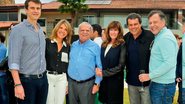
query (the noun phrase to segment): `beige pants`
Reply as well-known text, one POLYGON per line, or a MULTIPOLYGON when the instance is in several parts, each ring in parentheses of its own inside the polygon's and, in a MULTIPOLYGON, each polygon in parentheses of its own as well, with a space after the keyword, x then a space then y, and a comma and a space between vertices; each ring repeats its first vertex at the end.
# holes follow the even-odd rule
POLYGON ((66 92, 66 88, 68 84, 67 83, 66 73, 61 74, 57 75, 49 74, 47 73, 48 82, 49 86, 48 89, 47 104, 63 104, 65 99, 66 92))

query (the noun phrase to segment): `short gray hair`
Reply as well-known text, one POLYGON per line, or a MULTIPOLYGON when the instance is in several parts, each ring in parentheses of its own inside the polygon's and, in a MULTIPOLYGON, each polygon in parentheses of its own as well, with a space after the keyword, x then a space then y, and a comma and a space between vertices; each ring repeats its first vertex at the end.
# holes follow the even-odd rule
POLYGON ((92 33, 93 29, 90 23, 86 22, 83 22, 79 24, 78 29, 78 33, 80 31, 80 27, 83 25, 86 25, 90 27, 90 30, 92 33))
POLYGON ((167 18, 166 20, 166 15, 160 10, 152 10, 148 15, 148 19, 155 14, 158 14, 161 20, 164 20, 166 23, 167 18))

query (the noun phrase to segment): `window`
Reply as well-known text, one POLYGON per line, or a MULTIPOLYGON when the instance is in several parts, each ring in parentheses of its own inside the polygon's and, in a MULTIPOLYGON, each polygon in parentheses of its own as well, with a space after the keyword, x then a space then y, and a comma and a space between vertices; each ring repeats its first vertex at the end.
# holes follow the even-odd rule
POLYGON ((9 20, 12 21, 18 21, 18 14, 16 13, 10 13, 9 16, 9 20))
POLYGON ((8 17, 7 13, 0 13, 0 18, 1 16, 0 21, 8 21, 8 17))
POLYGON ((123 27, 124 28, 126 28, 126 20, 125 22, 126 18, 127 15, 122 15, 116 14, 114 15, 104 15, 103 18, 102 23, 102 27, 107 27, 110 23, 112 21, 119 21, 123 27))
POLYGON ((88 16, 83 16, 82 20, 83 22, 87 22, 91 24, 96 24, 97 23, 96 18, 95 16, 91 15, 86 15, 88 16))
POLYGON ((142 19, 142 27, 144 28, 148 28, 148 20, 147 16, 143 16, 142 19))
POLYGON ((55 27, 55 25, 62 19, 55 19, 54 24, 53 22, 53 27, 55 27))
MULTIPOLYGON (((54 26, 62 19, 56 18, 58 19, 55 19, 53 26, 54 26)), ((70 24, 72 20, 70 19, 66 19, 70 24)))
POLYGON ((0 18, 1 16, 0 21, 18 21, 18 13, 14 12, 9 12, 11 13, 0 13, 0 18))
POLYGON ((70 24, 72 20, 70 19, 66 19, 70 24))
POLYGON ((40 25, 41 27, 45 27, 45 19, 38 19, 38 21, 37 21, 40 25))
POLYGON ((27 18, 27 15, 22 13, 21 14, 21 21, 22 21, 27 18))

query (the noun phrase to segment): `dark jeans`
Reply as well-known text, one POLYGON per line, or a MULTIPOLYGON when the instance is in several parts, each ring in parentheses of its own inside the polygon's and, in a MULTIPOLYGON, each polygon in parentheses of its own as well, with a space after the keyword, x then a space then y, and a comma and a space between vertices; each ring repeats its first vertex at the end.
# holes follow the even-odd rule
POLYGON ((175 82, 173 83, 167 84, 163 84, 152 82, 151 81, 150 88, 150 95, 152 104, 172 104, 173 99, 175 92, 175 82))
POLYGON ((24 100, 18 99, 18 104, 46 104, 47 95, 48 91, 48 82, 46 74, 43 74, 45 75, 41 78, 37 78, 25 77, 20 77, 21 81, 22 84, 25 92, 25 98, 24 100))
POLYGON ((0 77, 0 104, 8 104, 8 95, 7 82, 6 84, 7 80, 7 76, 5 75, 1 76, 0 77))
POLYGON ((10 71, 8 71, 6 72, 7 78, 7 86, 9 98, 9 104, 17 104, 17 98, 15 97, 14 88, 14 82, 10 71))

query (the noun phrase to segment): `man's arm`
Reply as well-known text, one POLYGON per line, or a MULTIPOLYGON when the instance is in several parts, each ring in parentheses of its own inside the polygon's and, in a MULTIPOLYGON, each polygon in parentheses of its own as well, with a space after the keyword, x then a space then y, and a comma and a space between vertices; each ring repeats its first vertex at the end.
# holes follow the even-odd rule
POLYGON ((18 71, 14 69, 12 69, 11 72, 14 82, 15 86, 17 84, 21 84, 21 82, 19 76, 18 71))
MULTIPOLYGON (((102 79, 102 76, 99 76, 95 75, 96 79, 95 77, 95 83, 92 90, 92 94, 94 94, 99 91, 99 86, 102 79)), ((101 70, 102 70, 102 65, 100 57, 100 48, 97 44, 96 52, 95 50, 96 54, 96 62, 95 62, 97 66, 98 69, 101 70)), ((96 71, 95 69, 95 73, 96 75, 96 71)))
POLYGON ((25 96, 23 87, 22 86, 19 76, 20 63, 21 53, 23 52, 21 52, 23 44, 23 39, 21 35, 21 30, 18 28, 13 28, 10 33, 9 42, 8 60, 8 65, 14 81, 14 87, 15 95, 17 98, 24 99, 25 96))
MULTIPOLYGON (((102 65, 101 61, 100 52, 101 51, 99 46, 97 44, 96 50, 95 48, 96 56, 96 61, 95 59, 96 63, 95 61, 96 65, 96 68, 100 70, 102 70, 102 65)), ((96 79, 95 77, 95 83, 99 85, 102 79, 102 76, 97 76, 96 73, 96 69, 93 71, 95 71, 95 75, 96 79)))
POLYGON ((25 95, 23 87, 21 83, 19 75, 18 70, 12 69, 11 72, 14 82, 14 84, 15 96, 20 99, 24 100, 25 95))

